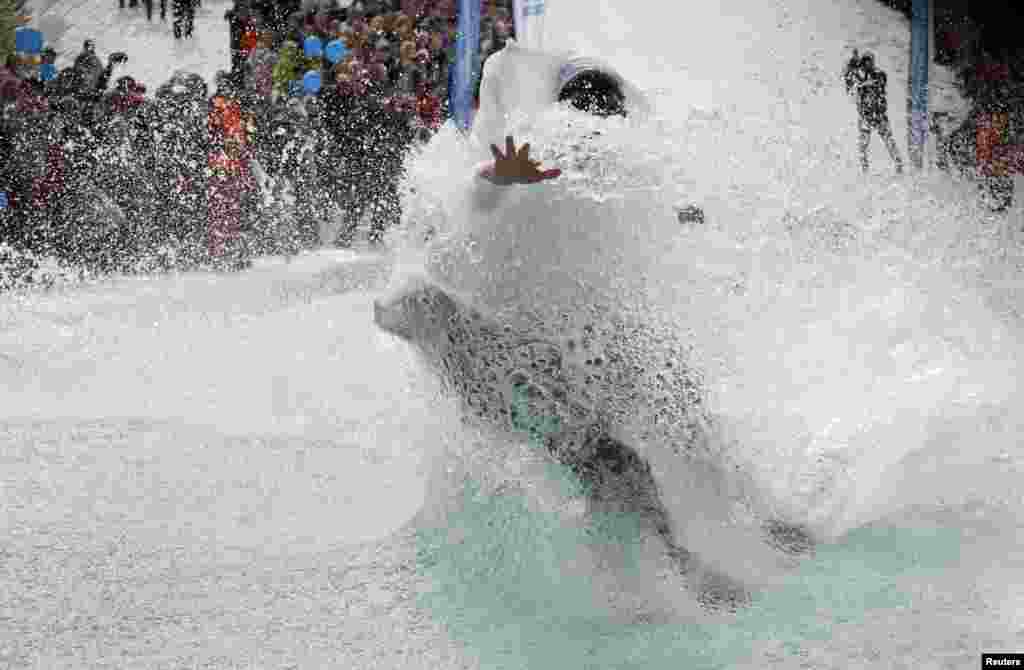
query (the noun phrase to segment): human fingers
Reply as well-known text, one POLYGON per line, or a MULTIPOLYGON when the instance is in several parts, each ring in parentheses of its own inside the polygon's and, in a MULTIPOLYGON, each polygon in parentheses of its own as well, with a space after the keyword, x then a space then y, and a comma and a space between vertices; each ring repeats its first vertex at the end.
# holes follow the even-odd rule
POLYGON ((528 160, 530 148, 530 145, 527 141, 520 149, 517 155, 520 159, 528 160))
POLYGON ((561 169, 553 169, 541 172, 536 172, 528 178, 528 183, 536 183, 547 180, 555 179, 561 175, 561 169))
POLYGON ((490 147, 491 152, 495 160, 500 160, 505 159, 501 152, 495 144, 491 144, 490 147))
POLYGON ((506 137, 506 157, 511 158, 515 157, 516 153, 515 148, 514 141, 513 137, 510 135, 506 137))

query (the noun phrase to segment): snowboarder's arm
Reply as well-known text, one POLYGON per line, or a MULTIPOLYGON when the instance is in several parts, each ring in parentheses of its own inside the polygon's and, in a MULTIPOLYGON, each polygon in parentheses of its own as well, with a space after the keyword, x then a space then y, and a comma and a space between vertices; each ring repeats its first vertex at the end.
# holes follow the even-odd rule
POLYGON ((517 150, 512 136, 506 136, 506 150, 504 154, 493 143, 490 147, 494 159, 493 163, 487 164, 478 170, 478 176, 496 185, 503 186, 515 184, 531 184, 557 178, 561 173, 560 169, 540 170, 541 162, 529 158, 530 145, 527 143, 517 150))
POLYGON ((474 181, 473 204, 477 209, 488 211, 496 207, 500 200, 502 188, 516 184, 532 184, 556 178, 562 173, 559 169, 540 171, 540 162, 529 159, 529 144, 524 144, 517 152, 512 136, 507 136, 506 141, 506 151, 503 155, 496 145, 491 145, 491 151, 495 160, 477 167, 474 181))
POLYGON ((109 86, 110 81, 114 68, 119 65, 127 62, 127 55, 123 52, 114 52, 108 59, 108 64, 102 71, 96 85, 96 91, 101 94, 106 91, 109 86))

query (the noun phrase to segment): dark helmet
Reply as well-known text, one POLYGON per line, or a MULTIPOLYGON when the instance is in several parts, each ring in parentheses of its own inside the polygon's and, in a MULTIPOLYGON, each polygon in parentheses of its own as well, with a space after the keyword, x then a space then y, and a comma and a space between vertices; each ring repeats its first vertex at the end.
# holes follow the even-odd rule
POLYGON ((599 116, 605 117, 615 115, 626 116, 625 101, 625 96, 619 83, 613 76, 599 70, 588 70, 582 72, 563 85, 558 96, 559 102, 567 101, 576 109, 599 116))
POLYGON ((201 75, 194 73, 183 73, 180 80, 182 84, 189 93, 195 97, 204 99, 208 97, 208 85, 201 75))
POLYGON ((214 79, 214 95, 220 95, 228 97, 235 97, 239 93, 238 88, 231 76, 227 71, 221 70, 216 73, 214 79))
POLYGON ((867 68, 874 68, 875 64, 875 57, 873 53, 869 52, 866 52, 862 55, 861 60, 862 64, 867 68))
POLYGON ((95 53, 95 41, 92 39, 86 39, 83 44, 83 50, 90 53, 95 53))

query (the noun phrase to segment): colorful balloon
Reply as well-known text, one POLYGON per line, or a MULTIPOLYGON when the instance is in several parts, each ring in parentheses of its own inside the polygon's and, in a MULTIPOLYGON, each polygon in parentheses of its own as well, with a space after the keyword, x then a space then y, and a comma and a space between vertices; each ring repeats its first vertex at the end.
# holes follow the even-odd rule
POLYGON ((305 56, 312 58, 316 58, 322 56, 323 47, 320 39, 314 36, 309 36, 304 40, 303 47, 305 56))
POLYGON ((313 70, 306 73, 303 78, 303 87, 306 93, 311 95, 316 94, 320 90, 322 82, 322 77, 320 71, 313 70))
POLYGON ((348 53, 348 49, 341 39, 336 39, 327 43, 325 51, 326 56, 329 61, 334 64, 338 63, 345 58, 348 53))

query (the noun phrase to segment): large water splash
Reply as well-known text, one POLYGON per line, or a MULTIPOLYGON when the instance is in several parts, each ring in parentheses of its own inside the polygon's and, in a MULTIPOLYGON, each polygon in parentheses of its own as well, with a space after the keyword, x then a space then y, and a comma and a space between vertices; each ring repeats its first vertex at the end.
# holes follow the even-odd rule
MULTIPOLYGON (((980 582, 951 568, 956 563, 982 565, 997 544, 1007 556, 1019 556, 1020 498, 1013 485, 1021 462, 1021 330, 1024 240, 1012 222, 987 216, 976 206, 974 187, 934 173, 896 181, 855 172, 852 108, 826 64, 862 39, 892 38, 858 2, 827 11, 793 2, 727 10, 694 8, 682 25, 607 2, 596 8, 556 8, 548 26, 569 46, 618 57, 612 63, 652 93, 659 109, 649 125, 585 120, 554 108, 536 118, 511 120, 509 130, 565 174, 560 182, 509 191, 496 212, 474 213, 465 194, 478 152, 445 132, 411 165, 411 219, 430 222, 434 241, 403 253, 410 273, 426 271, 462 295, 509 319, 526 322, 582 313, 599 303, 686 338, 688 362, 702 382, 704 405, 717 422, 717 437, 754 475, 780 516, 809 524, 830 544, 780 587, 727 628, 716 628, 701 640, 659 645, 665 656, 616 657, 613 644, 543 640, 543 630, 519 631, 518 647, 456 617, 452 624, 497 667, 534 667, 525 638, 542 654, 577 659, 594 654, 596 667, 652 667, 704 656, 705 667, 738 667, 737 653, 772 658, 756 640, 765 634, 787 642, 778 664, 814 653, 817 668, 855 654, 833 639, 841 631, 919 661, 928 655, 925 641, 885 643, 868 622, 883 610, 903 636, 929 605, 950 614, 942 599, 978 589, 980 582), (976 535, 972 504, 996 541, 968 557, 956 549, 961 532, 976 535), (706 225, 679 226, 673 212, 691 202, 706 209, 706 225), (873 599, 883 585, 906 596, 898 603, 873 599), (914 556, 922 549, 940 562, 930 574, 914 556), (714 48, 757 33, 747 49, 714 48), (947 597, 917 590, 933 577, 947 597), (825 613, 817 634, 801 624, 825 613), (729 650, 734 633, 750 643, 729 650)), ((562 542, 567 525, 551 536, 534 516, 495 512, 492 498, 466 495, 448 522, 475 529, 474 517, 516 519, 537 542, 562 542)), ((990 591, 983 609, 995 627, 976 632, 980 648, 1021 625, 1010 599, 990 591)), ((495 458, 492 441, 468 472, 521 483, 538 480, 495 458)), ((545 574, 547 549, 487 560, 535 575, 545 574), (520 561, 544 563, 531 573, 520 561)), ((569 604, 550 605, 551 575, 537 582, 536 610, 571 616, 569 604)), ((449 592, 447 606, 458 607, 471 591, 498 607, 478 577, 464 577, 462 597, 449 592)), ((559 578, 565 600, 595 573, 582 569, 559 578)), ((900 62, 899 40, 880 49, 884 67, 900 62)), ((513 625, 494 613, 482 625, 495 634, 513 625)), ((681 495, 675 513, 693 514, 694 497, 681 495)), ((502 544, 502 538, 481 527, 480 542, 502 544)), ((897 100, 901 72, 895 71, 889 96, 897 100)))
MULTIPOLYGON (((10 507, 18 524, 74 510, 103 532, 121 534, 130 520, 160 548, 174 529, 153 524, 157 508, 215 541, 188 545, 196 561, 212 560, 229 543, 258 548, 244 555, 292 554, 386 531, 419 501, 411 477, 388 489, 357 458, 338 459, 340 445, 407 465, 420 448, 450 448, 458 457, 429 463, 453 486, 429 488, 419 568, 437 587, 424 603, 485 667, 722 668, 968 667, 980 652, 1024 645, 1019 432, 1012 386, 1020 328, 1020 246, 1014 232, 974 209, 971 188, 938 178, 898 184, 856 178, 849 104, 827 79, 832 56, 871 22, 848 20, 861 3, 694 4, 686 20, 668 21, 663 13, 632 15, 628 3, 551 3, 549 26, 587 53, 606 54, 659 101, 662 139, 672 147, 660 173, 663 196, 637 206, 673 239, 660 264, 638 262, 653 245, 630 237, 638 222, 611 198, 569 221, 599 253, 612 253, 620 239, 636 264, 610 266, 677 328, 694 338, 691 356, 705 371, 707 403, 729 419, 736 443, 758 447, 747 458, 796 510, 830 512, 832 500, 853 502, 831 516, 834 530, 884 516, 824 546, 783 582, 758 592, 751 607, 729 617, 709 618, 684 602, 658 602, 665 590, 645 579, 656 558, 632 546, 629 524, 580 523, 576 488, 529 449, 526 435, 479 434, 467 428, 426 377, 411 373, 405 350, 372 331, 367 295, 334 296, 334 281, 306 268, 136 281, 5 304, 2 359, 6 414, 41 420, 31 431, 5 427, 12 476, 33 486, 7 487, 6 494, 40 506, 10 507), (675 197, 704 206, 707 225, 681 229, 674 217, 675 197), (656 626, 628 615, 666 604, 693 619, 656 626), (851 464, 823 465, 808 457, 813 436, 851 464), (260 502, 263 486, 285 492, 264 520, 244 508, 260 502), (823 71, 826 88, 815 95, 806 83, 823 71), (166 497, 155 507, 135 507, 158 490, 166 497), (182 508, 195 488, 207 507, 182 508), (602 593, 633 595, 607 609, 602 593), (430 521, 444 521, 443 542, 430 534, 430 521), (151 477, 126 480, 123 462, 151 477), (91 431, 74 417, 106 422, 91 431), (802 99, 827 101, 823 107, 796 106, 802 99), (825 472, 843 475, 831 489, 825 472)), ((385 644, 384 625, 367 609, 356 615, 314 610, 306 627, 288 627, 268 644, 266 623, 232 619, 220 628, 193 617, 197 637, 250 641, 254 648, 303 646, 311 666, 340 664, 323 648, 331 639, 352 649, 353 668, 385 644)), ((65 597, 80 586, 103 586, 99 551, 77 575, 58 559, 42 579, 4 582, 27 599, 13 614, 32 646, 69 621, 65 597), (33 618, 38 603, 50 606, 47 617, 33 618)), ((446 131, 417 165, 426 223, 444 232, 464 222, 438 205, 464 188, 472 159, 446 131)), ((165 642, 182 638, 174 617, 145 651, 156 664, 169 658, 165 642)), ((6 546, 28 566, 42 555, 31 536, 6 546)), ((392 637, 394 666, 416 663, 405 655, 417 630, 392 637)), ((158 627, 163 618, 121 611, 109 623, 158 627)), ((580 263, 606 296, 619 296, 593 264, 580 263)), ((82 542, 74 525, 46 528, 62 541, 82 542)), ((894 45, 879 61, 893 69, 893 92, 899 89, 894 45)), ((626 152, 623 164, 645 165, 642 152, 626 152)), ((237 592, 220 587, 219 597, 237 604, 237 592)), ((317 553, 310 561, 321 568, 332 559, 317 553)), ((510 232, 530 223, 507 218, 510 232)), ((423 267, 411 253, 403 269, 423 267)), ((75 629, 66 648, 87 637, 75 629)))
MULTIPOLYGON (((983 460, 1013 446, 1019 429, 1009 409, 1016 405, 1020 350, 1019 294, 1011 279, 1021 266, 1020 237, 990 222, 967 200, 952 200, 942 189, 964 195, 953 182, 939 178, 878 186, 876 182, 857 183, 814 206, 784 203, 754 186, 734 197, 747 200, 744 216, 710 205, 708 225, 680 226, 672 211, 687 196, 685 185, 701 181, 690 154, 674 151, 701 131, 685 125, 666 139, 664 126, 637 128, 556 109, 510 128, 511 133, 535 146, 544 161, 566 170, 560 183, 510 191, 495 212, 476 212, 467 205, 452 208, 438 220, 425 262, 429 274, 504 318, 557 321, 565 313, 591 318, 596 304, 684 335, 689 350, 687 362, 704 382, 705 402, 745 461, 760 470, 764 484, 775 491, 786 514, 812 524, 830 538, 871 519, 873 492, 884 470, 937 440, 949 441, 952 421, 970 442, 983 425, 993 443, 975 454, 983 460)), ((441 170, 466 169, 449 161, 441 170)))

